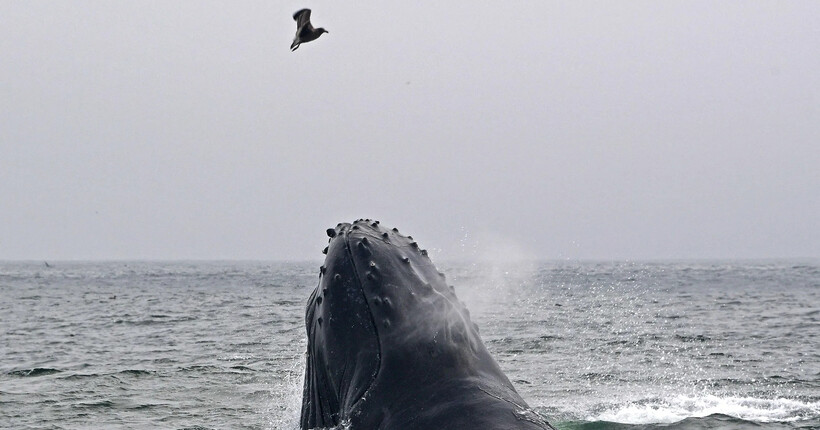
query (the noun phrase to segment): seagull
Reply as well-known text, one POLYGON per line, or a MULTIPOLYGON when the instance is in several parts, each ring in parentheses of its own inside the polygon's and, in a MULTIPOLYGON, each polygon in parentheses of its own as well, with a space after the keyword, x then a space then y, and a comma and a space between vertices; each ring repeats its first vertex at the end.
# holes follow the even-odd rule
POLYGON ((316 39, 324 33, 328 33, 328 31, 321 27, 315 29, 310 22, 310 18, 311 10, 305 8, 294 13, 293 18, 297 23, 297 31, 291 46, 291 51, 295 51, 300 45, 300 44, 312 41, 316 39))

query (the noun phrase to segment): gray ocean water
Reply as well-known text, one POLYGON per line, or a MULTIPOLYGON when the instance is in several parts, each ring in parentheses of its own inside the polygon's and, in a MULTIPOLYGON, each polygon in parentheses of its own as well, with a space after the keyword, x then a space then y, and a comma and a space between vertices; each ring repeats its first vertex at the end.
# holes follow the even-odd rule
MULTIPOLYGON (((639 262, 439 263, 481 329, 482 339, 524 398, 559 429, 769 429, 820 428, 820 261, 713 262, 639 262)), ((318 280, 318 263, 214 262, 57 262, 0 262, 0 429, 297 429, 305 351, 304 303, 318 280)))

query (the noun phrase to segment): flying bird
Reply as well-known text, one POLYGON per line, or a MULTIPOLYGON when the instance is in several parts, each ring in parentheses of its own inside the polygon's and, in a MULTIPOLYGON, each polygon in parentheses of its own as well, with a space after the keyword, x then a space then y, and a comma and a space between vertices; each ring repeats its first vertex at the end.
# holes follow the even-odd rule
POLYGON ((305 8, 294 13, 293 18, 297 24, 297 30, 293 41, 291 45, 291 51, 295 51, 300 45, 300 44, 312 41, 316 39, 324 33, 328 33, 328 31, 323 28, 314 28, 310 21, 311 10, 305 8))

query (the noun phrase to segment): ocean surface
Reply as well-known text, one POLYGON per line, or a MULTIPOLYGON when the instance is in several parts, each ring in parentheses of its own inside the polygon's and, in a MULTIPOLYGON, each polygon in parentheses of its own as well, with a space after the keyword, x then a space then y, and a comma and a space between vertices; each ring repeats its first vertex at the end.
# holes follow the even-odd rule
MULTIPOLYGON (((820 261, 788 261, 439 263, 461 299, 466 302, 488 348, 527 402, 560 429, 820 429, 820 261)), ((297 429, 305 353, 304 304, 318 280, 318 262, 48 262, 0 262, 0 429, 297 429)))

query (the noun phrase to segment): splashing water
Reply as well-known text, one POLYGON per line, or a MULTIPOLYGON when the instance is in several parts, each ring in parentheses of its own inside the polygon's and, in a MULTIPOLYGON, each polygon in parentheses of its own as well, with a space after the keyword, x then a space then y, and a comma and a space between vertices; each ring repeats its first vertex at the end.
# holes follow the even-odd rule
POLYGON ((774 422, 791 422, 808 419, 820 415, 820 402, 809 402, 790 399, 766 399, 747 397, 720 396, 705 394, 700 396, 678 395, 663 399, 654 398, 617 405, 613 405, 608 409, 596 414, 591 414, 584 418, 589 421, 605 421, 630 424, 674 423, 690 417, 704 417, 716 414, 731 416, 744 420, 763 423, 774 422))

